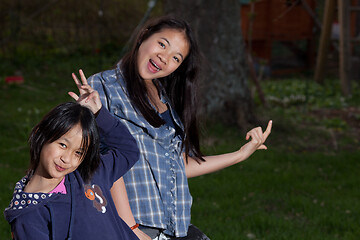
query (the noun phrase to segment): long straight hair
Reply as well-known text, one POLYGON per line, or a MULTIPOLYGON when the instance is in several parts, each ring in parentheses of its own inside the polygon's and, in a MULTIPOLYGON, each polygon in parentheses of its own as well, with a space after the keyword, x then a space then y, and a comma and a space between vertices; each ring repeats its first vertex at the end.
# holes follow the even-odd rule
POLYGON ((165 16, 149 21, 139 32, 132 48, 122 59, 119 63, 124 76, 129 97, 134 106, 153 127, 159 127, 165 123, 163 119, 158 115, 149 102, 147 96, 147 89, 144 82, 139 73, 137 62, 138 51, 142 43, 151 36, 156 33, 160 32, 165 29, 175 29, 184 32, 190 47, 188 55, 177 69, 168 76, 158 79, 164 87, 166 93, 170 100, 170 103, 180 117, 184 126, 183 139, 183 145, 186 155, 186 161, 189 154, 194 156, 198 159, 204 160, 200 149, 197 116, 198 102, 197 96, 198 82, 198 77, 200 62, 200 52, 194 35, 189 25, 186 21, 170 16, 165 16))

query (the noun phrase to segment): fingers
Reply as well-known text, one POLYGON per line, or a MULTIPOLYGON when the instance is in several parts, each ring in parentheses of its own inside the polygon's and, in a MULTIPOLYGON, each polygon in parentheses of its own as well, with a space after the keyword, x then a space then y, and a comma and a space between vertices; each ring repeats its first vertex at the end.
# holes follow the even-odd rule
POLYGON ((272 126, 272 120, 270 120, 264 133, 264 135, 265 141, 271 132, 272 126))
POLYGON ((78 101, 79 98, 78 95, 73 92, 68 92, 69 95, 76 101, 78 101))
POLYGON ((93 88, 89 85, 82 85, 80 90, 81 90, 82 93, 81 96, 87 99, 86 100, 85 102, 87 102, 92 99, 94 99, 95 94, 97 94, 97 91, 93 90, 93 88))
POLYGON ((75 82, 79 89, 82 85, 88 85, 87 80, 85 76, 83 71, 80 68, 79 72, 81 81, 78 79, 75 73, 72 73, 72 76, 75 82))
POLYGON ((267 150, 267 149, 266 145, 263 144, 256 149, 260 150, 267 150))
POLYGON ((80 81, 79 81, 77 77, 73 72, 72 74, 72 78, 73 78, 75 83, 80 90, 81 85, 82 85, 80 81))
POLYGON ((256 127, 258 128, 255 128, 249 131, 246 136, 246 140, 249 140, 251 137, 251 141, 258 144, 262 144, 264 142, 262 130, 260 127, 256 127))
POLYGON ((257 149, 267 149, 267 147, 263 144, 271 133, 272 125, 272 120, 270 120, 264 133, 261 128, 262 127, 258 127, 251 130, 246 134, 246 140, 249 140, 251 137, 251 142, 256 145, 258 145, 257 149))
POLYGON ((83 85, 88 85, 87 80, 81 68, 79 71, 79 72, 82 82, 83 85))
POLYGON ((250 140, 249 139, 251 136, 249 131, 246 135, 246 140, 250 140))
POLYGON ((90 93, 87 97, 85 101, 85 102, 89 102, 89 101, 94 99, 94 101, 97 97, 98 99, 98 92, 96 91, 94 91, 90 93))
POLYGON ((89 85, 82 85, 81 88, 83 90, 85 90, 90 93, 94 91, 92 87, 89 85))

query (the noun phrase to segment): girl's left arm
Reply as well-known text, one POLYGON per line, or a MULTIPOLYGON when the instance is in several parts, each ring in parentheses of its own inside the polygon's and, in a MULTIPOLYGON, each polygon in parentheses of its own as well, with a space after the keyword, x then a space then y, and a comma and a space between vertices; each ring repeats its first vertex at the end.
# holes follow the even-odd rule
POLYGON ((77 77, 73 72, 72 76, 79 90, 79 96, 73 92, 69 92, 69 95, 73 98, 80 104, 89 108, 95 114, 100 136, 102 136, 106 146, 110 149, 106 153, 102 155, 102 158, 108 168, 109 177, 114 179, 111 180, 111 184, 123 175, 128 170, 133 166, 138 159, 139 151, 135 140, 125 125, 109 113, 107 109, 103 107, 98 92, 89 85, 83 72, 80 68, 79 72, 81 81, 77 77))
POLYGON ((99 110, 98 117, 97 115, 96 119, 98 126, 99 133, 103 138, 104 143, 109 149, 107 152, 101 155, 102 160, 108 169, 108 171, 113 178, 112 183, 116 181, 132 167, 139 158, 139 150, 136 142, 134 138, 129 131, 127 127, 116 118, 110 114, 108 110, 103 107, 99 110))
POLYGON ((253 154, 256 150, 261 149, 267 149, 264 143, 271 132, 272 125, 272 121, 269 121, 268 125, 264 133, 260 126, 251 130, 246 134, 246 140, 250 140, 249 142, 242 146, 239 150, 229 153, 218 155, 208 156, 204 156, 205 162, 201 161, 196 161, 196 159, 188 156, 188 164, 185 160, 185 166, 186 174, 188 178, 194 177, 210 173, 220 170, 238 163, 245 160, 253 154))

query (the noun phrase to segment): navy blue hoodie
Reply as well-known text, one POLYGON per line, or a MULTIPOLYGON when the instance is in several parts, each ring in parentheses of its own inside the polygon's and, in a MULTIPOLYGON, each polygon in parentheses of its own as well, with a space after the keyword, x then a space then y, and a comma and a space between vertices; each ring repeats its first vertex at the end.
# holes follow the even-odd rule
POLYGON ((100 136, 103 138, 110 150, 106 153, 101 155, 101 162, 99 167, 92 177, 89 183, 85 183, 77 170, 65 176, 65 183, 67 194, 55 193, 57 194, 39 193, 26 193, 22 191, 29 179, 27 175, 16 184, 15 189, 11 203, 4 213, 6 220, 10 223, 13 236, 13 239, 32 239, 36 240, 49 239, 55 240, 70 239, 138 239, 134 233, 118 215, 115 206, 111 197, 110 189, 115 181, 128 171, 138 159, 139 152, 135 141, 125 126, 112 116, 109 113, 105 108, 101 108, 96 119, 98 126, 100 136))

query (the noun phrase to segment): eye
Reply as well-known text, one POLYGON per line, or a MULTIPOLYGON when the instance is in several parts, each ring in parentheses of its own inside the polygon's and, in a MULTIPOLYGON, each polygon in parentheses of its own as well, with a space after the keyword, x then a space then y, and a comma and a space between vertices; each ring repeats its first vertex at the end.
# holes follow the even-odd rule
POLYGON ((165 48, 165 44, 161 43, 163 42, 158 42, 161 48, 165 48))
POLYGON ((175 56, 173 57, 175 61, 179 63, 180 61, 181 60, 177 57, 175 56))
POLYGON ((75 155, 80 158, 81 157, 82 157, 83 152, 81 151, 77 151, 76 150, 75 155))
POLYGON ((60 144, 59 142, 60 147, 65 149, 67 147, 66 144, 60 142, 60 144))

